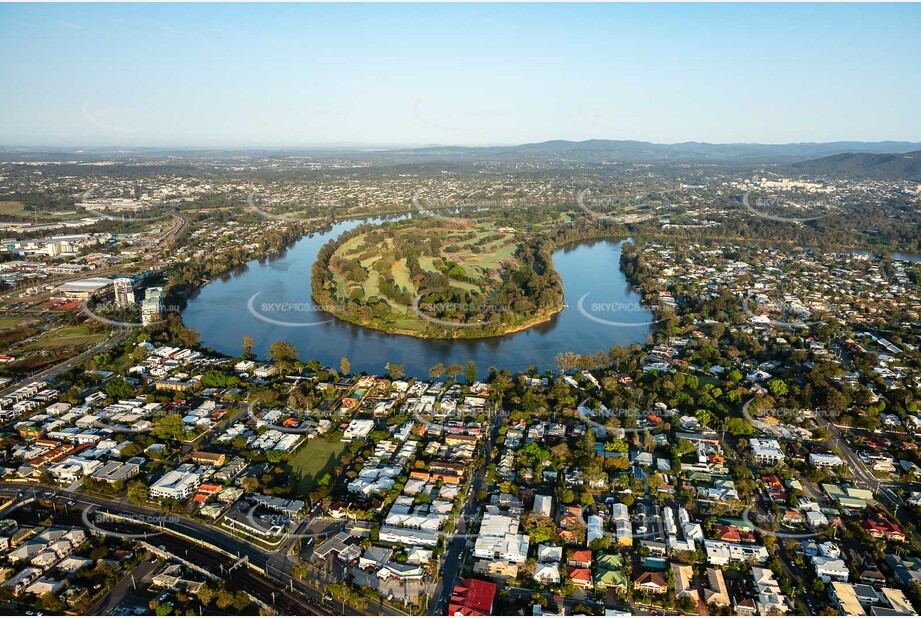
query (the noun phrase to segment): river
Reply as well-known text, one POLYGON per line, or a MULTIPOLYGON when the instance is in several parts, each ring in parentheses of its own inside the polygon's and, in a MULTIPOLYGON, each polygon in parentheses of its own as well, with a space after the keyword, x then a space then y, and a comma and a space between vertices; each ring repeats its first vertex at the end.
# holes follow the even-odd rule
POLYGON ((432 365, 476 362, 482 378, 491 366, 517 372, 533 365, 543 371, 556 368, 556 355, 568 351, 586 355, 619 344, 644 343, 651 332, 653 316, 641 303, 640 295, 630 287, 619 267, 621 242, 605 240, 577 242, 560 248, 553 253, 554 266, 562 277, 566 307, 546 323, 507 336, 476 339, 434 340, 385 333, 344 322, 312 306, 310 283, 311 269, 321 245, 365 221, 345 221, 303 238, 285 251, 250 262, 205 285, 191 297, 182 315, 184 324, 200 332, 202 344, 230 356, 241 356, 244 334, 255 339, 254 353, 260 358, 267 358, 270 344, 283 339, 296 347, 303 361, 316 358, 325 366, 338 368, 343 355, 349 359, 352 372, 383 373, 387 361, 405 365, 407 376, 426 377, 432 365))

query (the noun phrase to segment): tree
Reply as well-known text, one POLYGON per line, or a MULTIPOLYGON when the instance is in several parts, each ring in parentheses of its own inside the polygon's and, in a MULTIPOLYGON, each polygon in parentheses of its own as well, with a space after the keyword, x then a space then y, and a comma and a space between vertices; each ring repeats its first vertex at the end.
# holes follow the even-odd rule
POLYGON ((341 373, 344 375, 348 375, 350 373, 351 365, 347 357, 343 356, 341 359, 340 364, 341 373))
POLYGON ((197 346, 200 340, 200 335, 197 330, 190 328, 183 327, 179 329, 178 336, 180 342, 187 347, 193 347, 197 346))
POLYGON ((766 385, 772 396, 777 397, 785 396, 789 393, 789 389, 786 383, 780 379, 770 379, 766 385))
POLYGON ((738 418, 730 418, 725 421, 724 427, 725 431, 735 436, 750 435, 753 431, 751 422, 746 419, 738 418))
POLYGON ((106 394, 115 399, 126 399, 130 397, 134 394, 134 387, 125 380, 119 377, 111 380, 105 387, 106 394))
POLYGON ((429 376, 434 379, 442 377, 445 373, 445 365, 441 363, 438 363, 431 367, 429 372, 429 376))
POLYGON ((167 415, 157 419, 151 432, 154 437, 163 440, 173 439, 180 440, 184 438, 185 434, 184 424, 180 415, 167 415))
POLYGON ((402 379, 405 375, 405 366, 401 364, 397 364, 389 362, 385 364, 385 368, 390 376, 395 380, 402 379))
POLYGON ((605 450, 609 452, 620 453, 628 453, 629 447, 626 441, 619 438, 614 437, 606 441, 604 446, 605 450))
POLYGON ((456 364, 452 364, 445 368, 445 373, 454 376, 454 381, 456 382, 459 375, 464 372, 464 366, 458 363, 456 364))
POLYGON ((43 610, 48 613, 60 615, 64 613, 66 606, 60 598, 51 592, 47 592, 41 596, 40 603, 43 610))
POLYGON ((247 476, 242 479, 241 484, 242 488, 249 493, 256 491, 259 487, 259 483, 258 479, 252 476, 247 476))
POLYGON ((167 616, 172 614, 173 608, 172 604, 168 602, 158 604, 155 610, 155 614, 158 616, 167 616))
POLYGON ((219 609, 225 610, 233 605, 235 598, 233 593, 225 589, 218 590, 216 604, 219 609))
POLYGON ((243 338, 243 347, 244 355, 248 357, 253 356, 253 349, 255 342, 253 338, 246 334, 243 338))
POLYGON ((197 594, 199 600, 204 606, 208 606, 215 597, 215 591, 207 585, 203 585, 199 590, 197 594))
POLYGON ((679 458, 696 450, 694 443, 687 439, 681 438, 672 447, 673 454, 679 458))
POLYGON ((250 606, 251 600, 249 596, 246 592, 240 590, 235 593, 233 601, 233 605, 234 609, 238 612, 243 612, 246 608, 250 606))
POLYGON ((149 498, 148 490, 142 481, 136 480, 128 483, 127 490, 127 497, 132 504, 141 505, 147 502, 149 498))
POLYGON ((271 463, 279 463, 287 458, 287 454, 285 451, 273 449, 266 452, 266 460, 271 463))
POLYGON ((270 346, 269 352, 277 368, 283 372, 287 371, 290 366, 299 359, 299 354, 297 350, 291 343, 284 341, 277 341, 270 346))
POLYGON ((478 373, 477 363, 472 359, 468 361, 468 362, 465 374, 465 377, 468 384, 472 384, 476 381, 478 373))

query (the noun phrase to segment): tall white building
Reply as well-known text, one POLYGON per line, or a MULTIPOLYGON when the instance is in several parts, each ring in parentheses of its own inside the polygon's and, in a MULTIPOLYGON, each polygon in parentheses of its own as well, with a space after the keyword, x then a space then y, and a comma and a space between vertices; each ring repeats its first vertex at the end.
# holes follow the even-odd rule
POLYGON ((118 307, 131 307, 136 304, 133 287, 133 280, 127 277, 119 277, 114 279, 114 292, 115 302, 118 307))
POLYGON ((162 288, 148 288, 146 292, 141 308, 141 312, 142 324, 145 326, 160 320, 163 306, 162 297, 162 288))

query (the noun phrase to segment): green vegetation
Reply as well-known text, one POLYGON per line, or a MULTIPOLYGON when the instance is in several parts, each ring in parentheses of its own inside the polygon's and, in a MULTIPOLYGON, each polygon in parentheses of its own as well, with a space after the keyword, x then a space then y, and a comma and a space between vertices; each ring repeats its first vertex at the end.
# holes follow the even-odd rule
POLYGON ((314 267, 312 283, 314 299, 342 319, 380 330, 429 338, 454 338, 493 336, 522 329, 548 318, 562 307, 562 285, 542 242, 508 228, 491 225, 414 219, 381 227, 362 225, 322 248, 314 267))
POLYGON ((297 480, 296 491, 297 495, 307 495, 317 487, 321 478, 332 471, 336 466, 340 456, 346 447, 346 443, 339 441, 319 440, 312 440, 288 460, 293 475, 297 480))

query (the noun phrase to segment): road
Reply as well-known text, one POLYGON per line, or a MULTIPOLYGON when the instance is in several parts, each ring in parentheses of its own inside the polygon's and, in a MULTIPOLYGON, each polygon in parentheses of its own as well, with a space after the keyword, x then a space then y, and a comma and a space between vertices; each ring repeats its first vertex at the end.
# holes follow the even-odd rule
POLYGON ((0 392, 0 396, 12 391, 31 382, 50 379, 55 377, 84 362, 97 354, 107 351, 126 337, 127 331, 119 331, 108 339, 85 351, 71 358, 49 368, 35 374, 7 388, 0 392))
MULTIPOLYGON (((323 593, 291 578, 290 574, 268 567, 268 554, 212 526, 175 515, 165 517, 157 510, 108 499, 80 494, 34 484, 0 482, 0 489, 9 492, 33 493, 37 499, 46 499, 62 503, 74 502, 72 511, 95 510, 122 515, 139 515, 158 519, 161 523, 160 531, 143 528, 149 543, 163 546, 178 556, 223 576, 232 576, 244 589, 264 602, 275 606, 288 615, 320 615, 336 613, 322 601, 323 593), (231 572, 227 570, 235 562, 235 558, 244 558, 259 570, 240 567, 231 572), (189 538, 216 547, 219 551, 190 543, 189 538)), ((72 513, 68 516, 76 526, 82 523, 82 514, 72 513)), ((120 524, 119 532, 127 532, 133 524, 120 524)))
POLYGON ((486 464, 492 451, 505 411, 499 411, 495 418, 490 418, 491 429, 485 446, 483 462, 476 472, 467 495, 465 505, 458 522, 455 535, 450 541, 443 558, 444 569, 432 596, 428 610, 428 615, 445 615, 450 597, 455 585, 459 573, 463 567, 464 562, 462 558, 467 539, 467 530, 468 522, 472 522, 479 506, 476 499, 477 491, 486 485, 486 464))
POLYGON ((103 597, 89 613, 98 616, 108 615, 113 609, 119 605, 132 586, 137 582, 154 571, 158 566, 145 558, 133 570, 124 576, 118 584, 107 594, 103 597))
POLYGON ((863 483, 875 492, 883 495, 896 509, 906 506, 904 502, 885 481, 878 479, 863 461, 854 451, 845 439, 841 429, 826 419, 826 427, 845 461, 854 473, 859 483, 863 483))
MULTIPOLYGON (((47 379, 64 372, 98 353, 108 350, 116 343, 124 338, 127 333, 121 332, 116 335, 80 354, 51 368, 46 369, 0 391, 0 397, 31 381, 47 379)), ((187 219, 179 215, 171 215, 177 224, 161 236, 152 246, 161 254, 165 254, 185 233, 190 228, 187 219)), ((102 277, 119 274, 123 271, 121 266, 93 271, 93 277, 102 277)), ((59 284, 69 281, 84 278, 87 273, 79 273, 71 276, 66 276, 59 279, 53 278, 45 283, 50 284, 54 283, 59 284)), ((40 302, 49 298, 51 294, 42 294, 31 301, 40 302)))

